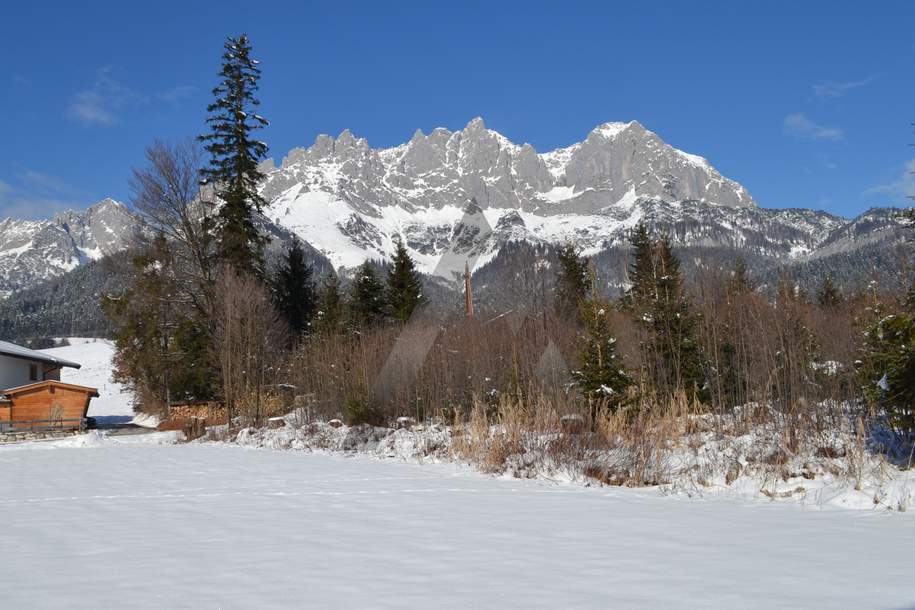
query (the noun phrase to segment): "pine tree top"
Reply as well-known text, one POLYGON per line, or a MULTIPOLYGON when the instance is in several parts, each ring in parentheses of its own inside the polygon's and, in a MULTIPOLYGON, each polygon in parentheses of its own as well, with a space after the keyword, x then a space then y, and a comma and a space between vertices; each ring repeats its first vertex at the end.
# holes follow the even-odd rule
POLYGON ((258 61, 251 57, 252 47, 247 36, 243 34, 237 38, 229 37, 224 44, 223 63, 219 74, 221 81, 212 91, 215 100, 207 106, 209 133, 202 135, 197 139, 205 143, 205 149, 211 156, 210 166, 201 170, 201 177, 204 183, 217 183, 217 188, 221 196, 234 192, 245 192, 259 211, 263 201, 256 191, 258 183, 264 178, 256 166, 266 155, 268 148, 264 142, 249 137, 252 131, 263 128, 269 124, 265 118, 252 110, 261 103, 255 96, 261 72, 258 61))
POLYGON ((253 110, 261 103, 255 96, 260 76, 259 62, 251 57, 252 48, 248 37, 243 34, 237 38, 229 37, 225 42, 219 83, 213 90, 214 101, 207 107, 209 133, 198 136, 210 156, 209 166, 200 170, 201 184, 212 184, 216 195, 222 202, 216 217, 217 238, 220 258, 237 271, 249 272, 259 276, 263 273, 263 250, 266 240, 255 225, 251 216, 256 212, 261 212, 266 202, 257 190, 264 176, 257 166, 268 151, 266 143, 252 137, 252 132, 267 125, 268 121, 253 110))

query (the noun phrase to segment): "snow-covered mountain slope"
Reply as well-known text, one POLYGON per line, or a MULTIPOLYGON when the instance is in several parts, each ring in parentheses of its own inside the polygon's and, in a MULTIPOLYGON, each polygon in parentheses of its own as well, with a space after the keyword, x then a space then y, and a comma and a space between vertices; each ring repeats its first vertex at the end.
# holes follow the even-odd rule
POLYGON ((131 237, 137 221, 125 206, 111 199, 105 199, 93 205, 83 212, 70 211, 59 214, 50 220, 34 221, 17 220, 8 218, 0 222, 0 294, 5 295, 38 282, 61 275, 90 260, 97 260, 106 255, 123 249, 131 237))
POLYGON ((96 388, 100 396, 91 400, 88 415, 92 417, 133 417, 133 398, 131 393, 121 384, 112 379, 112 361, 115 351, 113 342, 109 340, 89 338, 67 338, 67 345, 41 350, 47 353, 79 363, 82 367, 78 369, 65 368, 61 372, 61 381, 96 388))
POLYGON ((623 242, 629 229, 642 219, 672 233, 678 245, 747 249, 748 256, 758 255, 787 263, 819 254, 820 247, 848 250, 870 239, 883 239, 899 224, 888 214, 877 213, 883 220, 875 224, 842 219, 823 212, 800 209, 773 210, 760 208, 742 185, 724 177, 703 158, 672 148, 637 122, 600 124, 581 143, 539 155, 529 144, 516 145, 475 118, 460 132, 437 128, 427 135, 417 131, 409 142, 389 149, 375 149, 346 130, 335 139, 322 134, 309 149, 294 148, 277 168, 271 160, 261 166, 267 176, 261 191, 269 203, 265 216, 302 238, 338 266, 353 267, 368 258, 388 259, 397 240, 403 240, 423 271, 449 278, 462 269, 466 259, 478 267, 494 257, 505 242, 520 240, 553 244, 571 241, 590 254, 623 242), (872 237, 872 227, 884 232, 872 237))
MULTIPOLYGON (((466 262, 476 269, 495 259, 506 243, 522 241, 541 246, 572 242, 590 256, 624 246, 630 229, 641 220, 671 235, 676 246, 704 260, 730 260, 738 252, 759 269, 806 265, 857 282, 880 254, 901 240, 901 223, 894 209, 873 209, 852 220, 809 209, 768 209, 759 207, 744 187, 720 174, 707 160, 671 147, 637 122, 602 124, 590 132, 582 142, 541 154, 528 144, 516 145, 475 118, 460 132, 437 128, 427 135, 418 130, 407 144, 376 150, 346 130, 336 138, 321 134, 310 148, 293 148, 277 167, 271 159, 260 165, 266 177, 260 189, 268 205, 256 222, 269 235, 274 253, 295 236, 301 239, 320 273, 328 266, 353 268, 367 259, 389 260, 398 239, 404 242, 421 271, 451 280, 462 273, 466 262)), ((23 289, 127 246, 137 223, 126 206, 105 199, 82 213, 69 212, 43 222, 6 220, 0 223, 0 295, 23 289)))

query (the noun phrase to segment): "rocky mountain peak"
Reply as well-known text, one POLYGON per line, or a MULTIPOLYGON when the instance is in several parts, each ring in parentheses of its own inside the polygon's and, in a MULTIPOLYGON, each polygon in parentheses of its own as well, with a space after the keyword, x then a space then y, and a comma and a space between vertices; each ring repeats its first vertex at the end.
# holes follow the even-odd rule
MULTIPOLYGON (((405 244, 421 270, 462 270, 469 256, 477 267, 496 257, 506 242, 522 241, 540 245, 573 242, 589 255, 625 245, 628 230, 642 219, 672 235, 677 246, 727 249, 752 248, 754 255, 782 263, 808 261, 892 242, 899 228, 892 214, 877 210, 851 221, 813 210, 768 210, 760 208, 742 185, 721 175, 705 158, 676 149, 636 121, 602 123, 589 132, 582 141, 541 154, 530 144, 517 145, 475 118, 459 131, 437 128, 426 134, 418 128, 407 142, 390 148, 372 149, 366 140, 345 129, 337 137, 318 135, 312 146, 291 149, 278 167, 270 160, 259 165, 265 176, 260 192, 267 202, 263 221, 272 235, 298 236, 338 267, 353 268, 367 259, 389 259, 398 239, 405 244)), ((7 292, 56 275, 123 247, 131 240, 136 223, 128 208, 108 198, 81 212, 65 212, 48 221, 7 220, 0 223, 0 291, 7 292)))
POLYGON ((471 119, 464 128, 462 132, 467 134, 478 133, 482 132, 487 131, 483 117, 478 116, 471 119))
POLYGON ((422 270, 432 271, 445 253, 474 253, 479 265, 496 254, 507 239, 547 243, 575 242, 587 252, 625 242, 626 231, 642 218, 673 228, 684 222, 690 227, 681 239, 683 243, 727 244, 758 243, 758 250, 778 259, 811 255, 844 221, 812 210, 808 216, 782 211, 761 210, 743 186, 721 175, 705 158, 672 147, 637 121, 602 123, 589 132, 582 141, 542 154, 529 144, 517 145, 490 128, 478 116, 457 132, 438 127, 427 134, 417 128, 406 143, 386 149, 371 149, 366 141, 346 131, 338 137, 319 136, 312 148, 291 150, 279 168, 268 173, 262 193, 269 202, 267 217, 315 247, 337 266, 354 267, 367 258, 388 259, 396 240, 402 239, 422 270), (458 240, 458 251, 448 245, 458 240))
POLYGON ((592 130, 588 135, 588 139, 595 138, 599 138, 605 140, 613 140, 621 133, 627 129, 631 129, 633 134, 638 137, 645 133, 644 127, 637 121, 632 121, 628 122, 610 122, 599 125, 592 130))
POLYGON ((71 210, 60 213, 48 220, 32 221, 8 220, 0 225, 0 293, 5 294, 44 279, 54 277, 72 269, 85 261, 94 260, 124 248, 133 236, 136 220, 126 206, 110 198, 106 198, 90 206, 85 211, 79 212, 71 210))

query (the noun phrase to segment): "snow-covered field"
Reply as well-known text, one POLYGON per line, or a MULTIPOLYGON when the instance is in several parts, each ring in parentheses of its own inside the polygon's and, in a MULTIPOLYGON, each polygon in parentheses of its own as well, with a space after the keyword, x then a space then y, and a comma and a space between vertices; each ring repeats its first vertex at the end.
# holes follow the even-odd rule
POLYGON ((161 433, 132 437, 91 436, 0 448, 0 472, 8 473, 0 487, 4 532, 0 546, 0 598, 4 607, 183 607, 206 608, 324 607, 341 608, 380 607, 466 608, 471 607, 910 607, 915 605, 915 582, 911 574, 915 524, 910 514, 808 508, 782 503, 717 497, 701 499, 661 496, 654 490, 594 488, 483 476, 456 464, 423 464, 316 453, 255 450, 224 444, 160 445, 171 437, 161 433))
POLYGON ((100 396, 91 401, 88 414, 91 417, 134 417, 131 398, 121 384, 114 382, 111 378, 112 365, 111 360, 114 354, 114 345, 110 340, 89 338, 68 338, 70 345, 43 350, 49 353, 81 364, 81 369, 63 368, 60 381, 97 388, 100 396))

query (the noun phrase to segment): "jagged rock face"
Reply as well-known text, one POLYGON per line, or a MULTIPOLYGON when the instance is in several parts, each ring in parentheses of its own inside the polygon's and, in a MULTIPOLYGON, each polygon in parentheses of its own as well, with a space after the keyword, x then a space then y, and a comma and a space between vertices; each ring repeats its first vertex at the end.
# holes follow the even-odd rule
POLYGON ((711 202, 719 205, 736 207, 756 205, 748 192, 739 184, 723 177, 703 158, 677 150, 666 144, 654 133, 646 130, 637 122, 627 123, 607 123, 593 130, 584 142, 563 151, 555 151, 552 155, 569 158, 564 171, 561 162, 553 164, 562 186, 572 186, 574 191, 583 193, 571 201, 578 212, 596 211, 606 201, 615 202, 629 194, 660 199, 665 201, 694 200, 711 202))
POLYGON ((656 197, 671 201, 687 199, 704 200, 727 206, 754 206, 754 201, 742 186, 723 177, 702 158, 675 150, 637 122, 604 124, 592 131, 584 142, 541 155, 528 144, 518 146, 490 129, 478 117, 457 133, 439 128, 427 136, 418 130, 408 143, 394 148, 375 150, 346 130, 335 140, 322 134, 311 148, 291 150, 280 167, 269 173, 263 196, 271 201, 297 183, 312 191, 316 187, 332 193, 351 204, 398 205, 406 209, 460 205, 473 198, 483 208, 510 208, 552 214, 567 212, 595 213, 629 195, 656 197))
MULTIPOLYGON (((816 269, 866 258, 848 253, 866 252, 869 260, 901 239, 900 221, 893 210, 872 210, 851 221, 822 212, 802 209, 760 209, 743 186, 720 175, 705 159, 676 150, 637 122, 600 124, 580 143, 539 155, 530 144, 516 145, 475 119, 460 131, 437 128, 427 135, 418 130, 406 144, 378 150, 346 130, 336 138, 321 134, 310 148, 293 148, 278 167, 270 159, 259 166, 266 177, 260 189, 268 204, 257 223, 270 237, 275 255, 294 235, 310 246, 309 257, 318 266, 354 268, 367 259, 388 260, 401 239, 421 270, 449 281, 459 280, 466 262, 476 269, 493 260, 507 243, 526 242, 537 247, 572 242, 588 256, 625 247, 629 231, 640 220, 672 235, 675 245, 694 256, 717 260, 739 253, 751 262, 764 260, 776 267, 803 265, 816 269)), ((107 199, 82 213, 67 212, 44 222, 6 220, 0 223, 0 293, 7 294, 127 246, 137 222, 124 206, 107 199)), ((850 279, 858 276, 850 271, 837 274, 850 279)))
POLYGON ((630 215, 634 204, 642 198, 671 203, 688 199, 734 209, 755 207, 755 202, 741 185, 723 177, 702 158, 676 150, 636 122, 603 124, 591 132, 583 143, 539 155, 530 144, 517 145, 486 127, 481 119, 474 119, 461 131, 453 132, 440 128, 427 135, 417 130, 409 142, 391 149, 373 149, 346 130, 336 139, 322 134, 309 149, 294 148, 277 168, 271 163, 262 166, 267 176, 261 194, 271 203, 266 213, 270 220, 290 230, 325 254, 338 266, 353 267, 366 258, 388 258, 396 239, 404 239, 424 270, 431 270, 447 245, 446 233, 454 237, 469 202, 477 205, 494 231, 478 231, 480 238, 551 240, 582 236, 593 242, 610 236, 605 233, 630 215), (584 224, 569 236, 561 228, 584 224), (548 223, 560 228, 551 236, 548 223))
POLYGON ((45 221, 28 221, 9 219, 0 222, 0 294, 6 295, 17 290, 65 273, 90 260, 95 260, 124 248, 132 237, 136 220, 126 207, 112 199, 104 199, 82 212, 67 211, 45 221))
POLYGON ((279 167, 267 164, 263 195, 270 202, 265 216, 315 247, 337 267, 354 267, 366 259, 388 259, 398 238, 403 240, 421 269, 449 279, 464 266, 463 256, 478 266, 493 258, 504 244, 515 240, 548 245, 571 241, 589 255, 624 243, 629 230, 641 220, 671 233, 678 247, 745 249, 747 257, 767 257, 785 265, 898 237, 898 220, 879 211, 850 222, 823 212, 799 209, 774 210, 759 208, 744 186, 722 176, 705 159, 674 149, 637 122, 603 124, 594 129, 583 142, 540 155, 528 144, 517 146, 476 119, 456 133, 440 128, 427 135, 418 130, 405 145, 376 150, 346 131, 336 138, 320 135, 311 148, 292 150, 279 167))

